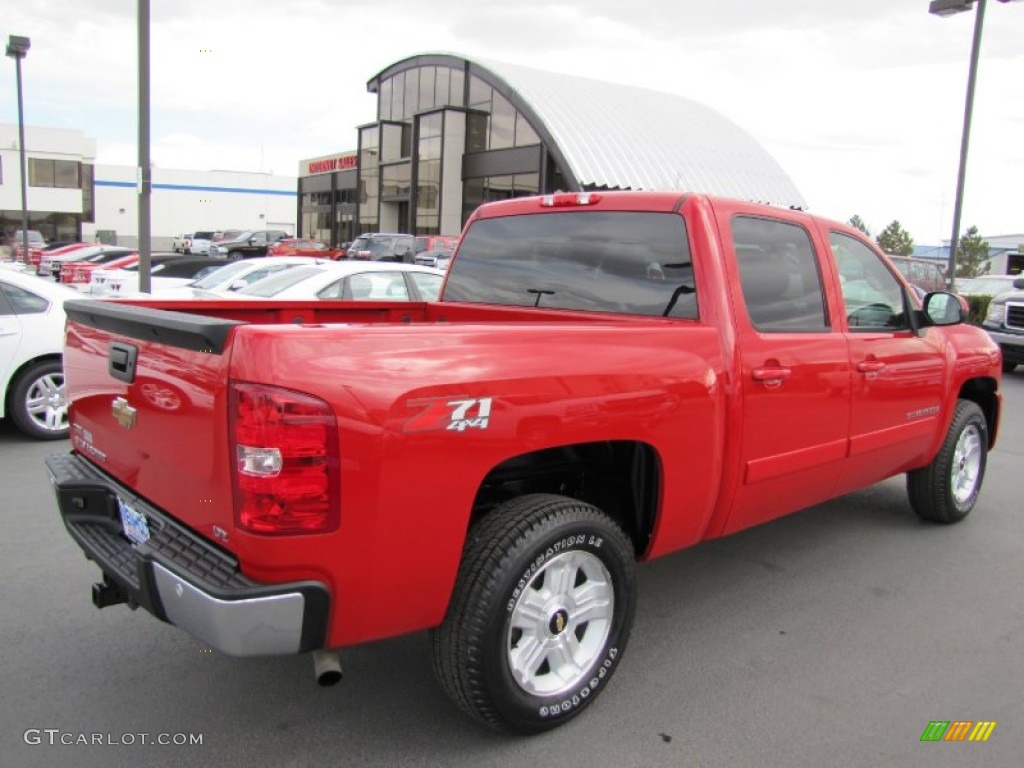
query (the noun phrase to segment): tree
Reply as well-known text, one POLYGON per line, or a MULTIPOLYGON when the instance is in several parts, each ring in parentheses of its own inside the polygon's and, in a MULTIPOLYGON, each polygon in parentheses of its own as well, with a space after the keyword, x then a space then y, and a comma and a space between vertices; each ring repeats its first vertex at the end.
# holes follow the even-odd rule
POLYGON ((878 236, 876 241, 885 253, 892 255, 909 256, 913 253, 914 245, 913 240, 909 234, 903 229, 898 220, 893 220, 878 236))
POLYGON ((955 277, 960 278, 970 278, 988 274, 991 266, 989 259, 989 244, 978 233, 977 226, 972 226, 961 237, 958 242, 956 257, 956 268, 955 277))
POLYGON ((866 235, 870 237, 871 233, 867 226, 860 216, 855 214, 848 222, 849 225, 857 229, 866 235))

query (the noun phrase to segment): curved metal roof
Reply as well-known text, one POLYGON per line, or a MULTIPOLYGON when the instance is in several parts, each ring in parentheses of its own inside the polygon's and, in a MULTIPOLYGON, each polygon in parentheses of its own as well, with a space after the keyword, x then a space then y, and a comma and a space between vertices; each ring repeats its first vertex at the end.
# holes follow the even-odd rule
POLYGON ((778 162, 751 136, 727 118, 709 108, 682 96, 481 59, 470 59, 452 54, 423 54, 396 63, 370 81, 371 85, 400 70, 445 59, 469 63, 470 71, 500 91, 529 119, 565 172, 580 187, 596 187, 693 191, 788 206, 807 207, 803 197, 778 162))

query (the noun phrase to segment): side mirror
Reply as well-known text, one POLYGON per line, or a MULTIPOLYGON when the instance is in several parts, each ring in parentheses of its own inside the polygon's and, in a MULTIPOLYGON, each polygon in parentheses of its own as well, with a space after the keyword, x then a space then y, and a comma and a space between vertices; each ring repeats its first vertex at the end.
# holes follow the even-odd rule
POLYGON ((1024 276, 1019 277, 1013 281, 1013 287, 1018 290, 1024 290, 1024 276))
POLYGON ((958 324, 967 321, 969 311, 966 300, 962 297, 948 292, 934 292, 926 294, 922 302, 923 313, 930 325, 943 326, 958 324))
POLYGON ((239 279, 232 282, 228 287, 228 291, 235 291, 239 290, 248 286, 248 283, 244 280, 239 279))

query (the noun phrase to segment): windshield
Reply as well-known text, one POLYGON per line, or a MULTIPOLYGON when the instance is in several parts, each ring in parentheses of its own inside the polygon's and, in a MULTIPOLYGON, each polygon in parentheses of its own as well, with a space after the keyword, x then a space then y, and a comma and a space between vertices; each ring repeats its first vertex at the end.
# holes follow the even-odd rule
POLYGON ((258 281, 243 289, 237 291, 237 295, 246 296, 254 296, 262 298, 269 298, 305 279, 322 271, 315 267, 296 266, 296 267, 282 271, 258 281))
POLYGON ((244 261, 240 261, 219 268, 214 271, 209 273, 200 280, 197 280, 189 284, 193 287, 204 289, 213 289, 223 282, 231 280, 238 274, 252 268, 252 265, 244 261))
POLYGON ((697 318, 696 292, 685 224, 680 215, 667 213, 582 211, 570 213, 530 214, 475 221, 465 236, 444 290, 444 300, 563 309, 571 309, 686 318, 697 318))

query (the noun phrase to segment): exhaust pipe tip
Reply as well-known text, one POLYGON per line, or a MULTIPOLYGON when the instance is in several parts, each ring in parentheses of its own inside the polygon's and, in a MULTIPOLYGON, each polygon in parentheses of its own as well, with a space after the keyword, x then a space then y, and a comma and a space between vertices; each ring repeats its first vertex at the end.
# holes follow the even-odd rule
POLYGON ((332 687, 341 681, 343 674, 339 655, 337 651, 321 649, 313 652, 314 673, 317 684, 322 687, 332 687))

